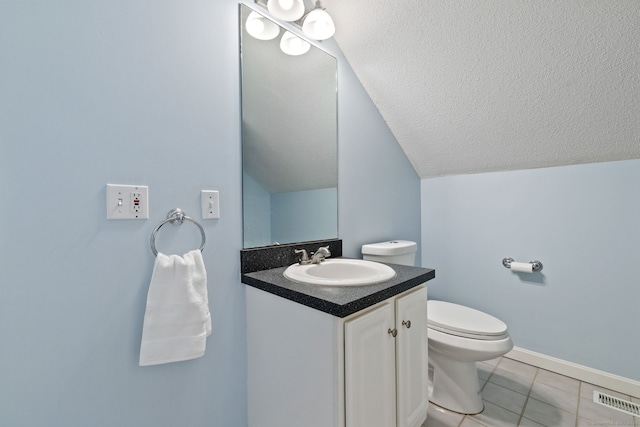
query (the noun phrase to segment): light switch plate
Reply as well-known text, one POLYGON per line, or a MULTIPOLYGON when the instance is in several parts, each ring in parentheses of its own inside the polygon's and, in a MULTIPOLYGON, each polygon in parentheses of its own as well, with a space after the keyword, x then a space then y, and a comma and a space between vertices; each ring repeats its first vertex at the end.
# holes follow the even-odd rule
POLYGON ((107 199, 106 203, 108 220, 139 219, 149 219, 148 200, 148 186, 132 185, 125 185, 107 184, 106 193, 107 199))
POLYGON ((219 219, 220 215, 219 210, 219 192, 212 190, 201 190, 202 219, 219 219))

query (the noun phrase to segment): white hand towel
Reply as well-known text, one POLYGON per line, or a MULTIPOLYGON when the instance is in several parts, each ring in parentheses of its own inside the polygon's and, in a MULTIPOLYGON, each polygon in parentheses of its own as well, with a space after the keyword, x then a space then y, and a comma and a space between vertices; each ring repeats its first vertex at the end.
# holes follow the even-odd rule
POLYGON ((148 293, 144 320, 139 365, 146 366, 200 358, 205 353, 207 336, 211 334, 211 320, 208 303, 206 272, 200 250, 193 250, 182 256, 157 253, 148 293))

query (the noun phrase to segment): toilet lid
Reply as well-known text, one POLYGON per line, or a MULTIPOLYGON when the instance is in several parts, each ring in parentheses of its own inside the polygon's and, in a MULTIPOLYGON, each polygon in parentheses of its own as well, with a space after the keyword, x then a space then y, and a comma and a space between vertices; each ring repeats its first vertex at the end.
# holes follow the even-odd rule
POLYGON ((428 300, 427 314, 429 327, 449 334, 478 339, 497 339, 506 338, 507 334, 507 327, 505 323, 498 319, 486 313, 464 306, 442 301, 428 300))

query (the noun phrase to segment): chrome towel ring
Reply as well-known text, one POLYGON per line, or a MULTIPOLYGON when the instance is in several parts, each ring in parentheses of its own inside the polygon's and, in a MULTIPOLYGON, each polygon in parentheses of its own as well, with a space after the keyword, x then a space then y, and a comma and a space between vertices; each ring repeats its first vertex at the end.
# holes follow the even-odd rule
POLYGON ((201 245, 199 249, 202 253, 206 242, 206 237, 205 232, 202 226, 198 222, 191 218, 185 215, 184 211, 179 208, 168 211, 167 218, 158 225, 154 230, 151 235, 150 242, 151 249, 154 255, 157 256, 158 252, 155 245, 155 241, 156 235, 160 228, 167 223, 170 222, 174 224, 182 224, 186 220, 191 222, 196 225, 199 229, 201 234, 202 241, 201 245))

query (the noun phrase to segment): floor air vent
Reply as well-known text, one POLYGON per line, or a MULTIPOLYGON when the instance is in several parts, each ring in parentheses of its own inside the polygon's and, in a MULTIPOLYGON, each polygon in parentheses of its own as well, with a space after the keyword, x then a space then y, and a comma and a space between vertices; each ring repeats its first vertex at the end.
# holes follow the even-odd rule
POLYGON ((632 415, 636 417, 640 417, 640 404, 632 403, 594 390, 593 395, 593 400, 594 402, 625 413, 632 415))

